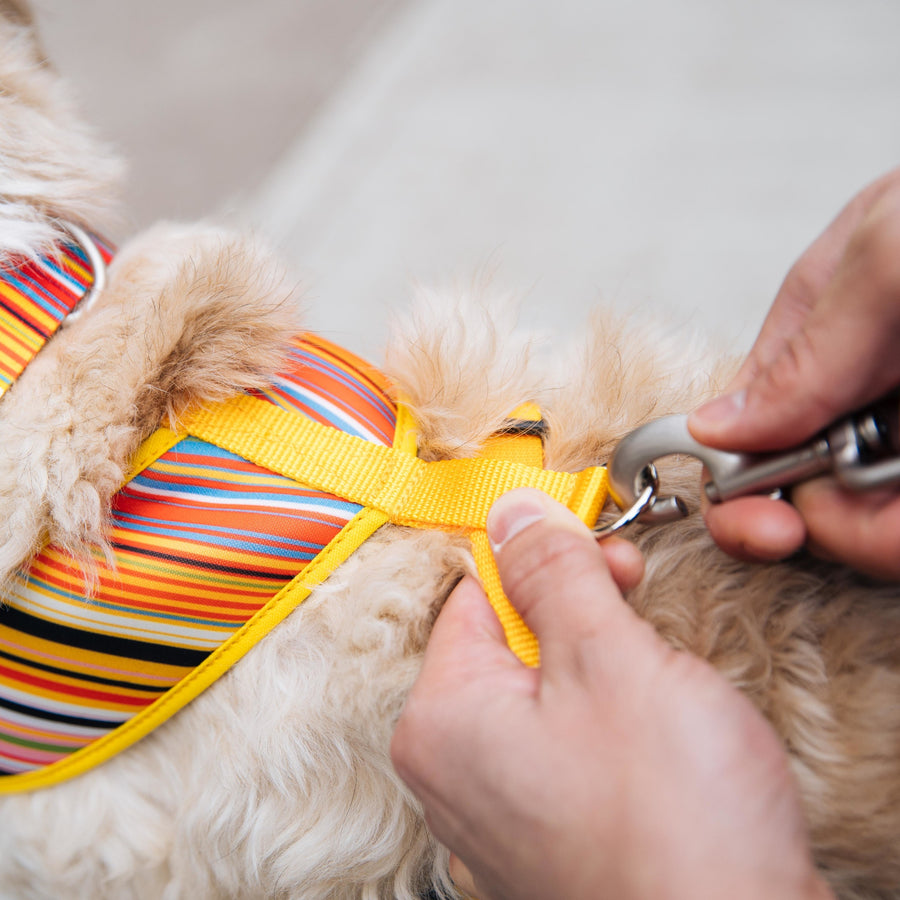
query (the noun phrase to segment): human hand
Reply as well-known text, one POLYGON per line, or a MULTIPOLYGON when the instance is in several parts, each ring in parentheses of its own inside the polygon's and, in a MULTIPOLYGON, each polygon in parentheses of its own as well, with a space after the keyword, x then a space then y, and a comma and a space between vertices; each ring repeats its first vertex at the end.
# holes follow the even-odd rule
MULTIPOLYGON (((700 443, 723 449, 743 451, 777 450, 802 443, 841 415, 856 410, 900 385, 900 168, 861 191, 801 257, 786 277, 751 353, 724 395, 692 413, 688 422, 691 433, 700 443)), ((704 513, 710 532, 722 548, 741 559, 779 560, 807 544, 813 551, 879 577, 900 578, 900 491, 884 489, 857 494, 841 488, 833 478, 820 478, 794 487, 791 504, 751 496, 708 507, 704 513)))
POLYGON ((624 603, 616 582, 627 587, 640 579, 642 564, 625 542, 607 543, 606 554, 576 517, 541 493, 524 488, 507 494, 493 506, 487 523, 506 594, 541 641, 541 668, 525 668, 507 647, 499 624, 477 582, 466 578, 450 596, 434 627, 422 670, 397 727, 391 748, 396 769, 421 800, 431 829, 469 868, 478 900, 584 900, 606 897, 622 900, 830 897, 830 893, 814 870, 794 784, 780 742, 758 711, 703 660, 672 649, 624 603))

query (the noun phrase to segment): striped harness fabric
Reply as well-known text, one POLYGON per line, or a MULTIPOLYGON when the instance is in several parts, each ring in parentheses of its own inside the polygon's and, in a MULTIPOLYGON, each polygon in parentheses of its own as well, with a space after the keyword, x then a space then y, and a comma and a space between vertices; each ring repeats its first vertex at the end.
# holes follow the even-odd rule
MULTIPOLYGON (((96 553, 100 587, 86 599, 79 565, 58 548, 49 545, 19 577, 0 611, 0 793, 39 788, 78 775, 137 741, 207 688, 288 614, 385 522, 468 533, 485 589, 502 622, 511 648, 530 666, 539 663, 537 643, 504 595, 485 531, 487 511, 497 497, 518 485, 541 488, 593 525, 606 495, 606 472, 600 467, 573 474, 543 470, 541 438, 528 432, 491 438, 479 458, 426 462, 416 457, 416 437, 406 406, 393 404, 385 377, 352 354, 320 338, 304 335, 294 340, 286 366, 266 391, 242 396, 191 416, 179 434, 161 427, 139 450, 129 479, 114 498, 110 538, 115 566, 96 553)), ((541 412, 529 403, 515 417, 536 422, 541 412)))
MULTIPOLYGON (((0 398, 8 390, 93 284, 93 273, 84 251, 77 243, 62 245, 54 256, 20 260, 16 265, 0 270, 0 398)), ((94 236, 95 244, 107 263, 111 260, 111 248, 94 236)))
MULTIPOLYGON (((18 579, 0 612, 0 774, 0 790, 15 787, 19 773, 43 773, 113 734, 195 672, 306 568, 359 512, 361 506, 299 484, 201 440, 186 435, 154 459, 147 455, 113 502, 111 540, 116 566, 112 571, 98 555, 99 589, 92 599, 84 599, 82 574, 76 563, 55 547, 47 547, 18 579)), ((258 400, 388 447, 394 436, 395 412, 382 379, 354 357, 323 341, 307 338, 296 341, 283 373, 258 400)))

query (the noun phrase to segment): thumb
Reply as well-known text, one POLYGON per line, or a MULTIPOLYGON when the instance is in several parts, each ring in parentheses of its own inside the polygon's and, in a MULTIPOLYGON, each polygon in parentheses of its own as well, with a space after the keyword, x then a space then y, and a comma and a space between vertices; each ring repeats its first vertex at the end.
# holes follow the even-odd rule
POLYGON ((612 652, 616 657, 631 631, 644 632, 643 624, 624 602, 602 551, 591 533, 575 515, 540 491, 524 488, 511 491, 495 502, 488 516, 487 528, 506 595, 538 638, 541 648, 541 668, 544 678, 557 676, 583 679, 594 665, 612 652))
POLYGON ((838 417, 875 400, 900 383, 900 355, 895 351, 900 333, 900 189, 886 191, 857 228, 828 284, 799 327, 782 343, 778 352, 746 382, 742 390, 724 395, 694 412, 688 421, 692 435, 703 444, 737 450, 758 451, 786 448, 807 439, 838 417))

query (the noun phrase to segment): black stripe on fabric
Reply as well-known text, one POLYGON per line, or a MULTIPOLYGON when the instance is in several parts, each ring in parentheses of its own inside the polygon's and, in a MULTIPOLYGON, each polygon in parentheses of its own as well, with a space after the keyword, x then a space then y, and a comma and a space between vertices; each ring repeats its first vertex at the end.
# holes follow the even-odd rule
MULTIPOLYGON (((5 312, 13 317, 33 331, 46 341, 52 332, 48 332, 46 328, 32 321, 9 306, 4 303, 0 303, 5 312)), ((60 326, 57 321, 53 327, 53 332, 60 326)), ((12 289, 18 292, 18 288, 11 285, 12 289)))
POLYGON ((69 715, 47 711, 24 705, 0 697, 0 708, 5 708, 34 718, 66 724, 99 728, 110 731, 124 723, 127 719, 119 721, 109 721, 69 715))
POLYGON ((249 577, 254 578, 260 578, 281 583, 287 580, 283 573, 268 573, 258 570, 228 566, 205 561, 201 562, 146 548, 131 545, 117 540, 114 547, 123 549, 138 555, 192 567, 200 567, 210 571, 249 577))
POLYGON ((168 688, 153 687, 123 680, 119 680, 77 672, 27 659, 0 649, 0 658, 4 658, 29 668, 68 677, 82 681, 110 686, 120 687, 136 691, 157 695, 164 693, 168 688))
POLYGON ((21 633, 28 634, 64 645, 127 658, 169 665, 195 668, 207 658, 209 651, 155 644, 127 638, 98 634, 48 621, 26 614, 15 608, 0 608, 0 623, 21 633))

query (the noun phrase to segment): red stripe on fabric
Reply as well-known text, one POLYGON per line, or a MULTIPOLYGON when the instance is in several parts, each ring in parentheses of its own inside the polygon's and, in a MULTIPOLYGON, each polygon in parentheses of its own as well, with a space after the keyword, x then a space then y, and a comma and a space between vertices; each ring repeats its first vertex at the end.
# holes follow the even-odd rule
MULTIPOLYGON (((122 588, 101 578, 101 602, 121 607, 120 613, 124 616, 123 623, 127 624, 128 609, 169 613, 178 618, 200 619, 231 624, 241 624, 266 603, 273 593, 271 586, 259 590, 257 600, 242 603, 225 601, 218 598, 205 601, 213 607, 178 604, 179 599, 184 601, 184 591, 191 586, 183 580, 177 583, 178 591, 159 591, 154 588, 153 595, 161 600, 170 600, 171 604, 151 602, 145 599, 145 594, 122 588)), ((71 591, 72 585, 66 579, 45 570, 40 577, 49 585, 61 589, 77 602, 80 598, 81 586, 77 585, 75 591, 71 591)), ((98 624, 92 627, 104 630, 102 625, 98 624)), ((248 592, 244 589, 241 593, 245 597, 248 592)))
MULTIPOLYGON (((280 546, 283 541, 300 540, 309 543, 322 543, 309 536, 312 528, 314 536, 327 541, 330 534, 345 526, 348 517, 319 510, 309 511, 280 507, 260 510, 259 505, 249 508, 229 503, 227 511, 203 504, 201 496, 196 502, 181 496, 171 503, 168 498, 140 495, 138 487, 121 491, 113 506, 114 512, 124 517, 147 520, 166 520, 165 510, 178 509, 180 529, 217 537, 224 541, 234 539, 233 530, 236 514, 240 515, 242 538, 246 541, 273 542, 274 546, 280 546), (302 518, 303 514, 315 515, 315 522, 302 518)), ((130 542, 131 528, 119 526, 115 534, 130 542)), ((298 493, 292 497, 300 503, 305 499, 316 500, 315 494, 298 493)), ((318 494, 320 498, 333 499, 328 495, 318 494)))
POLYGON ((82 297, 90 283, 78 278, 75 273, 70 271, 65 264, 65 257, 59 261, 60 266, 76 283, 77 291, 68 286, 37 265, 30 264, 24 269, 32 283, 30 287, 37 292, 41 293, 45 300, 51 304, 60 318, 70 311, 82 297))
MULTIPOLYGON (((396 423, 390 413, 395 407, 389 395, 391 385, 382 374, 364 360, 318 336, 304 335, 295 341, 295 345, 300 352, 309 354, 338 369, 375 397, 370 398, 361 396, 344 385, 336 375, 325 368, 319 368, 298 359, 291 359, 284 374, 292 380, 309 387, 319 394, 336 398, 345 411, 371 430, 383 435, 386 442, 391 443, 396 423), (374 401, 376 397, 388 409, 387 413, 374 401)), ((291 399, 282 395, 287 403, 293 405, 291 399)))
MULTIPOLYGON (((27 748, 17 744, 4 741, 0 736, 0 760, 7 759, 15 762, 28 764, 33 767, 50 764, 68 754, 64 751, 60 752, 39 750, 32 748, 27 748)), ((83 743, 73 746, 73 750, 88 743, 90 739, 86 738, 83 743)))
MULTIPOLYGON (((170 499, 181 506, 215 511, 215 506, 210 504, 210 499, 222 495, 226 495, 215 502, 218 506, 224 500, 235 508, 246 509, 247 515, 256 516, 269 514, 260 505, 260 495, 272 495, 275 500, 314 500, 322 497, 336 499, 320 492, 302 490, 296 485, 274 483, 274 484, 253 485, 214 480, 214 476, 177 474, 167 471, 145 471, 141 475, 141 481, 123 490, 123 497, 128 498, 133 497, 136 502, 161 503, 170 499), (167 492, 161 496, 151 495, 146 489, 157 486, 167 492), (241 496, 257 497, 256 502, 241 502, 241 496), (174 496, 181 488, 181 496, 174 496)), ((271 513, 286 512, 273 504, 270 508, 271 513)), ((255 473, 249 474, 258 476, 268 474, 264 470, 256 469, 255 473)))
POLYGON ((144 706, 156 699, 138 698, 125 695, 85 688, 79 688, 60 681, 53 681, 38 676, 34 676, 19 672, 0 664, 0 676, 5 676, 7 680, 16 683, 29 684, 54 693, 60 693, 71 696, 136 707, 144 706))
MULTIPOLYGON (((219 597, 204 602, 221 604, 223 616, 228 609, 234 610, 232 619, 238 618, 241 612, 246 613, 242 618, 247 618, 267 601, 273 592, 272 584, 266 584, 253 591, 244 586, 231 587, 220 585, 206 586, 207 590, 215 590, 219 597), (223 594, 236 594, 245 598, 254 592, 260 599, 242 601, 219 599, 223 594)), ((129 566, 126 560, 121 560, 118 568, 123 577, 127 575, 144 581, 152 580, 154 584, 154 595, 174 603, 191 604, 188 592, 194 586, 191 581, 174 573, 170 574, 151 572, 129 566), (160 583, 170 584, 175 590, 159 592, 155 586, 160 583)), ((51 587, 59 589, 77 602, 82 600, 83 582, 81 576, 62 561, 43 556, 33 567, 43 581, 51 587)), ((121 606, 140 605, 145 595, 124 584, 116 574, 101 572, 99 577, 100 583, 99 600, 113 602, 121 606)), ((183 605, 172 608, 179 610, 182 616, 199 618, 207 616, 206 609, 199 613, 194 605, 183 605)), ((198 572, 201 577, 206 573, 198 572)))
POLYGON ((390 383, 382 372, 351 352, 318 336, 305 335, 298 343, 307 345, 334 361, 339 361, 351 367, 356 374, 377 394, 381 395, 389 403, 388 393, 391 387, 390 383))
MULTIPOLYGON (((30 354, 26 355, 15 350, 10 346, 4 346, 3 350, 6 356, 10 357, 13 364, 17 371, 21 371, 30 359, 30 354)), ((21 342, 17 340, 16 342, 19 348, 25 350, 25 345, 21 342)))

